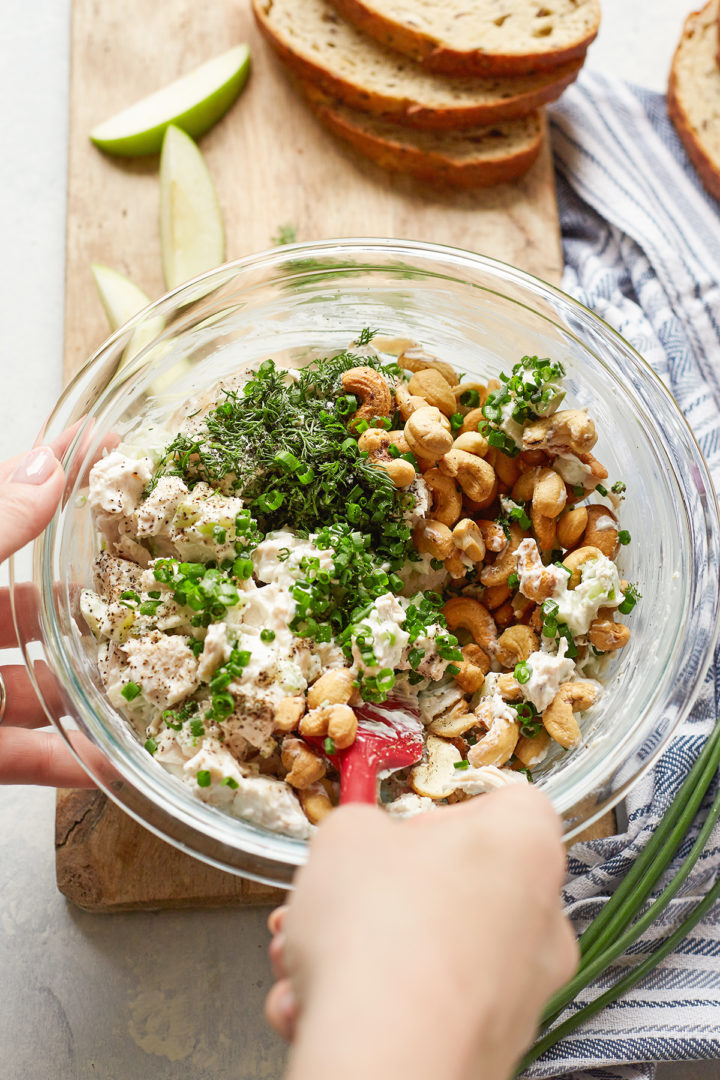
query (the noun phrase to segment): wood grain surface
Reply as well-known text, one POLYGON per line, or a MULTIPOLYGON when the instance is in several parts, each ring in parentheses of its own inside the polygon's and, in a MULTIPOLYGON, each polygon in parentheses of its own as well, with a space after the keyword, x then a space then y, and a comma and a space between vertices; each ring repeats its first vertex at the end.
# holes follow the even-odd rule
MULTIPOLYGON (((86 137, 95 124, 238 42, 250 41, 254 66, 249 85, 228 115, 200 142, 217 187, 226 223, 228 259, 270 247, 280 226, 291 223, 300 241, 346 236, 410 238, 454 245, 497 257, 552 281, 559 281, 562 265, 552 163, 547 143, 539 160, 524 180, 489 190, 461 193, 420 186, 405 178, 389 177, 321 130, 297 96, 254 26, 248 0, 219 0, 200 6, 193 0, 112 0, 73 0, 64 372, 69 379, 107 336, 107 325, 91 279, 90 263, 98 260, 126 274, 154 298, 163 292, 158 229, 158 158, 127 161, 105 157, 86 137)), ((57 880, 64 895, 88 911, 112 911, 145 908, 274 902, 280 893, 207 867, 154 838, 98 792, 60 792, 57 817, 57 880)))

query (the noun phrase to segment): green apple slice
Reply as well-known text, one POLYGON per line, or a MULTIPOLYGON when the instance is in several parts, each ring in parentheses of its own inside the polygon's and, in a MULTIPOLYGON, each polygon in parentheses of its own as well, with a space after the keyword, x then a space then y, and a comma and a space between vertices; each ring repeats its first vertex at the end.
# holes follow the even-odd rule
POLYGON ((172 289, 191 278, 220 265, 224 260, 225 244, 223 219, 213 182, 203 157, 193 140, 180 128, 170 124, 163 140, 160 165, 160 234, 163 270, 167 288, 172 289))
MULTIPOLYGON (((91 267, 96 287, 111 330, 117 329, 150 304, 150 299, 141 289, 122 274, 104 265, 95 263, 91 267)), ((141 350, 154 341, 164 328, 166 322, 162 316, 152 316, 137 326, 124 352, 117 370, 122 370, 141 350)))
POLYGON ((250 68, 250 52, 247 44, 242 44, 211 60, 164 88, 152 94, 95 127, 90 133, 90 138, 94 144, 110 154, 131 157, 159 153, 167 126, 173 123, 195 137, 200 136, 219 120, 235 101, 248 79, 250 68))

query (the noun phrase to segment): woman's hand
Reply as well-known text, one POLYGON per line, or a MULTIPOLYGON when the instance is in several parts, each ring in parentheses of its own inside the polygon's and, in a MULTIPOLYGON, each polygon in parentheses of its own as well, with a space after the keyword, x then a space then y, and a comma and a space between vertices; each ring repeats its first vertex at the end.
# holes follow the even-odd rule
POLYGON ((300 871, 290 904, 271 915, 271 957, 278 981, 269 994, 266 1009, 269 1020, 282 1035, 296 1039, 287 1080, 381 1077, 505 1080, 534 1037, 541 1009, 552 993, 571 976, 577 963, 577 946, 559 900, 565 865, 559 821, 548 800, 534 789, 518 784, 478 799, 399 823, 373 807, 344 807, 332 814, 313 839, 309 864, 300 871))
MULTIPOLYGON (((58 735, 32 730, 47 725, 48 721, 38 701, 26 671, 20 666, 4 665, 1 670, 6 689, 6 706, 0 729, 0 783, 41 784, 60 786, 94 786, 58 735)), ((52 447, 38 446, 25 455, 0 463, 0 563, 43 531, 60 501, 64 485, 63 470, 52 447)), ((10 605, 9 590, 3 587, 0 591, 0 650, 17 646, 10 605)), ((36 622, 36 603, 33 588, 26 585, 17 595, 21 608, 20 616, 31 628, 36 622)), ((45 690, 51 701, 55 683, 44 665, 35 665, 38 678, 46 681, 45 690)), ((79 734, 73 737, 80 741, 83 737, 79 734)))

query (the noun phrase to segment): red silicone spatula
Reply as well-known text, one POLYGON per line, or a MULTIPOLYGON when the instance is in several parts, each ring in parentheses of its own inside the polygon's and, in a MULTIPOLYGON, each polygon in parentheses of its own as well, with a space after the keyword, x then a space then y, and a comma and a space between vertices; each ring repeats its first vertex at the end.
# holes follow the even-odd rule
POLYGON ((306 737, 306 741, 324 752, 340 772, 341 804, 357 802, 375 804, 377 800, 377 779, 379 771, 400 769, 413 765, 421 759, 423 748, 423 727, 416 712, 403 702, 390 699, 382 705, 365 704, 355 709, 358 720, 358 732, 351 747, 328 754, 322 737, 306 737))

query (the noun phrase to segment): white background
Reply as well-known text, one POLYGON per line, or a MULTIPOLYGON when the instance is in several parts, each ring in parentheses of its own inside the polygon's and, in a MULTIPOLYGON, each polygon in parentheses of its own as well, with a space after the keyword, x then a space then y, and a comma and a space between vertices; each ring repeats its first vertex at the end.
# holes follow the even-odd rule
MULTIPOLYGON (((282 1047, 265 1031, 260 1010, 269 979, 265 958, 266 937, 263 911, 175 913, 91 917, 68 907, 55 888, 53 873, 53 796, 48 792, 17 788, 0 791, 0 1072, 5 1080, 185 1080, 278 1079, 282 1069, 282 1047)), ((2 0, 0 35, 0 327, 0 459, 30 446, 61 389, 67 100, 69 64, 69 0, 2 0)), ((672 54, 691 0, 605 0, 601 35, 590 51, 588 66, 660 91, 664 90, 672 54)), ((683 1080, 717 1075, 717 1065, 662 1069, 662 1076, 683 1080)))

